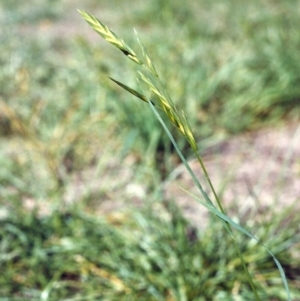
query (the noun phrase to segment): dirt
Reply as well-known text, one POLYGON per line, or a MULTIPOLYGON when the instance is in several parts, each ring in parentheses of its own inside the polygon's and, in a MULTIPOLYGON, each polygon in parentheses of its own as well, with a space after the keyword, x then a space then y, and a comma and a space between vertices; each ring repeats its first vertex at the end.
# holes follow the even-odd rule
MULTIPOLYGON (((204 162, 212 182, 219 196, 224 207, 228 211, 230 216, 250 220, 268 217, 272 218, 273 213, 277 214, 291 207, 295 210, 299 210, 300 192, 300 125, 287 125, 282 127, 268 128, 249 134, 245 134, 234 137, 208 151, 203 157, 204 162)), ((201 228, 207 224, 208 210, 179 187, 181 187, 203 200, 203 198, 195 186, 184 166, 179 166, 174 172, 170 179, 163 184, 166 198, 173 199, 183 210, 187 218, 194 224, 201 228)), ((190 160, 190 166, 204 187, 210 198, 212 196, 197 160, 190 160)))

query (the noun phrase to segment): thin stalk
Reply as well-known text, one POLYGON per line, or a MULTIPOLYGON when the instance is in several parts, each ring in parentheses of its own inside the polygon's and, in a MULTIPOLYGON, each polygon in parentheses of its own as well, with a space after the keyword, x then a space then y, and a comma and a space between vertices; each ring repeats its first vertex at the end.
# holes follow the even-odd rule
MULTIPOLYGON (((198 188, 208 204, 214 207, 214 206, 196 177, 194 173, 187 162, 182 153, 179 149, 177 144, 174 138, 170 132, 159 114, 149 99, 149 104, 152 110, 164 129, 173 145, 176 151, 187 169, 198 188)), ((228 222, 221 219, 222 222, 226 230, 229 234, 233 240, 234 245, 240 259, 245 272, 252 290, 257 301, 262 301, 259 297, 253 281, 248 269, 242 253, 233 234, 233 232, 228 222)), ((193 150, 198 158, 198 160, 206 175, 209 183, 214 193, 219 206, 222 213, 225 215, 224 209, 223 208, 208 175, 207 171, 201 158, 197 151, 193 147, 193 150)))

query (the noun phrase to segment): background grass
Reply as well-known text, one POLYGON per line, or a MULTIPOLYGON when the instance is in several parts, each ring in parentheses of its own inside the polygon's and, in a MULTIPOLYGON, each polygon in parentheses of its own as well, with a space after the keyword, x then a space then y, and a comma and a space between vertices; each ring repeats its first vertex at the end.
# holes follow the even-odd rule
MULTIPOLYGON (((300 92, 299 87, 300 6, 298 1, 213 1, 186 1, 184 5, 178 1, 136 1, 135 6, 129 1, 87 1, 80 3, 55 0, 42 3, 32 0, 25 3, 18 1, 4 1, 0 2, 1 41, 0 64, 0 157, 1 253, 0 300, 252 300, 252 296, 233 248, 216 221, 212 221, 206 232, 200 233, 185 221, 175 207, 153 205, 153 201, 161 201, 157 186, 178 163, 174 150, 150 109, 107 80, 108 73, 117 79, 126 79, 127 84, 139 90, 131 64, 91 31, 76 11, 77 7, 89 11, 100 18, 131 45, 135 43, 132 28, 136 28, 175 103, 186 112, 202 150, 234 134, 288 121, 299 121, 300 92), (150 209, 116 218, 102 215, 96 209, 106 199, 125 202, 132 198, 121 180, 116 183, 104 177, 114 169, 114 177, 125 177, 128 182, 137 183, 146 191, 150 209), (128 177, 122 169, 128 165, 131 171, 128 177), (29 211, 31 204, 38 204, 38 210, 29 211), (82 185, 84 191, 77 192, 76 187, 82 185), (93 180, 96 184, 94 188, 89 185, 93 180)), ((286 269, 295 301, 299 299, 299 259, 291 247, 299 240, 297 218, 290 213, 284 213, 278 219, 258 225, 251 230, 267 241, 286 269), (284 220, 287 231, 279 231, 284 220)), ((241 238, 240 243, 253 273, 262 300, 285 300, 278 273, 272 261, 260 247, 241 238)), ((175 137, 186 155, 190 156, 184 141, 174 130, 175 137)))

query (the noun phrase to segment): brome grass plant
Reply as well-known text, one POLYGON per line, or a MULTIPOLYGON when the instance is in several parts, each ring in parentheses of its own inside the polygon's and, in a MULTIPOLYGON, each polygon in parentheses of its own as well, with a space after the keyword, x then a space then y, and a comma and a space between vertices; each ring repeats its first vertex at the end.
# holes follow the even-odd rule
MULTIPOLYGON (((280 272, 286 291, 288 300, 291 300, 290 292, 288 286, 285 274, 281 265, 273 253, 256 238, 243 228, 227 216, 219 198, 215 191, 206 169, 200 156, 199 151, 193 132, 183 111, 179 112, 167 92, 164 88, 155 67, 139 39, 138 39, 142 52, 143 59, 140 59, 134 51, 121 39, 103 23, 93 16, 83 11, 79 11, 83 17, 95 31, 99 34, 108 42, 119 49, 126 56, 134 62, 142 67, 144 71, 139 71, 139 79, 147 88, 151 93, 151 97, 155 98, 155 102, 144 94, 135 90, 115 79, 111 78, 110 79, 124 89, 143 101, 148 103, 162 125, 168 135, 181 159, 193 178, 193 180, 199 189, 206 204, 203 203, 208 209, 222 220, 225 229, 231 237, 248 279, 250 285, 252 289, 255 300, 261 300, 255 285, 247 267, 244 257, 235 237, 231 227, 232 226, 264 246, 269 254, 272 256, 280 272), (158 107, 162 110, 173 125, 179 131, 189 144, 193 151, 202 169, 211 190, 214 196, 218 209, 216 207, 213 202, 206 193, 190 168, 186 160, 179 149, 175 141, 155 107, 155 103, 158 103, 158 107)), ((199 201, 201 202, 201 199, 194 197, 199 201)))

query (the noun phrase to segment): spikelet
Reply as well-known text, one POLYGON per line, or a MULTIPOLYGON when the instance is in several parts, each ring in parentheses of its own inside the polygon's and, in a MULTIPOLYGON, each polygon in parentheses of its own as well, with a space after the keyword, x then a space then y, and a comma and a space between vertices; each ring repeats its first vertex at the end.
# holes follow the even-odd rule
MULTIPOLYGON (((149 90, 155 95, 161 109, 164 111, 168 118, 172 123, 187 140, 195 152, 197 147, 194 136, 185 116, 183 112, 179 114, 177 109, 174 104, 163 89, 159 87, 162 85, 155 67, 150 58, 145 48, 137 36, 137 40, 141 48, 144 61, 144 63, 131 48, 110 29, 95 17, 83 11, 78 10, 82 16, 93 29, 107 41, 119 49, 129 58, 136 63, 144 67, 147 75, 141 72, 139 72, 140 79, 145 83, 149 90)), ((151 102, 154 106, 154 102, 149 99, 144 95, 132 88, 117 80, 110 77, 111 80, 127 91, 145 102, 151 102)))

